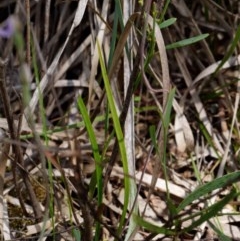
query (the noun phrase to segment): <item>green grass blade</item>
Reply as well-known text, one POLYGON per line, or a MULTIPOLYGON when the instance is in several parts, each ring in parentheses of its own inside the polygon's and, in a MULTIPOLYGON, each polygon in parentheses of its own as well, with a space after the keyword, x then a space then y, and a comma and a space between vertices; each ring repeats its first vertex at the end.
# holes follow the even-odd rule
POLYGON ((176 208, 173 204, 170 198, 170 194, 168 186, 168 178, 166 168, 166 163, 164 163, 164 158, 165 159, 164 157, 160 155, 160 152, 158 144, 156 138, 156 130, 155 126, 150 126, 149 133, 150 131, 150 137, 154 147, 159 157, 159 158, 163 159, 163 160, 158 160, 161 161, 162 168, 164 172, 164 178, 166 185, 167 194, 167 198, 166 203, 167 201, 167 206, 171 214, 171 216, 177 214, 176 209, 176 208))
POLYGON ((166 159, 167 159, 166 157, 168 138, 168 131, 170 123, 171 118, 171 114, 173 101, 175 94, 175 88, 173 88, 169 93, 168 95, 167 104, 165 108, 164 114, 162 118, 162 122, 164 133, 164 145, 164 149, 162 155, 163 161, 162 159, 164 175, 166 181, 167 197, 167 204, 170 211, 171 215, 175 215, 177 212, 176 213, 176 208, 171 199, 167 181, 168 179, 168 175, 166 159))
POLYGON ((217 215, 224 207, 227 204, 234 198, 238 195, 235 188, 233 188, 229 194, 225 196, 222 200, 214 204, 208 208, 203 210, 204 211, 200 212, 200 218, 197 220, 193 222, 193 224, 186 228, 182 230, 182 233, 188 232, 192 230, 200 225, 204 222, 209 220, 213 217, 217 215))
POLYGON ((149 222, 144 220, 144 219, 139 216, 134 216, 135 219, 137 224, 141 227, 144 228, 149 231, 153 233, 160 234, 169 235, 173 235, 171 236, 175 235, 175 231, 165 227, 160 227, 153 224, 149 222))
POLYGON ((160 24, 163 20, 167 11, 169 5, 171 0, 166 0, 168 1, 165 1, 164 7, 161 13, 161 15, 159 20, 160 24))
POLYGON ((239 25, 236 32, 235 36, 229 49, 223 58, 221 62, 218 66, 216 70, 215 71, 216 74, 220 69, 228 60, 234 52, 236 48, 239 43, 240 39, 240 25, 239 25))
POLYGON ((177 211, 178 213, 194 201, 217 189, 223 188, 236 182, 240 180, 240 171, 236 171, 238 172, 231 173, 216 179, 210 182, 199 187, 187 196, 180 204, 177 209, 177 211))
POLYGON ((175 23, 177 19, 175 18, 171 18, 167 20, 166 20, 159 24, 160 29, 166 28, 175 23))
POLYGON ((164 114, 163 119, 163 125, 165 130, 169 130, 168 129, 170 122, 172 108, 174 96, 175 96, 175 88, 174 88, 170 90, 168 97, 167 103, 164 114))
POLYGON ((203 34, 190 38, 186 39, 170 44, 166 46, 166 49, 172 49, 182 47, 186 47, 184 46, 190 45, 197 42, 202 40, 208 37, 210 35, 208 34, 203 34))
POLYGON ((220 241, 232 241, 232 239, 227 236, 220 231, 211 221, 208 221, 209 226, 215 231, 213 232, 216 232, 220 241))
POLYGON ((119 21, 119 17, 122 16, 121 11, 119 8, 118 4, 115 5, 114 18, 113 27, 111 37, 110 51, 108 61, 108 69, 110 68, 115 49, 117 37, 118 25, 119 21))
POLYGON ((107 96, 108 102, 112 116, 113 119, 114 129, 115 130, 119 146, 122 161, 124 173, 125 174, 124 183, 125 188, 124 203, 123 210, 118 229, 118 233, 121 233, 126 215, 129 201, 130 189, 131 188, 129 179, 128 175, 128 171, 127 158, 124 140, 123 134, 119 120, 114 102, 113 96, 108 77, 101 50, 98 41, 97 43, 100 63, 102 76, 103 78, 107 96))
POLYGON ((221 156, 220 156, 216 147, 213 139, 211 135, 208 131, 206 127, 201 120, 198 121, 199 125, 199 128, 202 133, 206 139, 208 144, 212 147, 215 152, 215 153, 219 158, 220 160, 221 158, 221 156))
POLYGON ((99 152, 99 148, 97 142, 91 122, 90 118, 88 114, 87 110, 82 98, 80 96, 78 99, 78 106, 83 118, 89 137, 92 147, 94 159, 96 163, 96 172, 98 191, 98 204, 99 206, 102 202, 102 173, 101 156, 99 152))
MULTIPOLYGON (((83 118, 88 133, 92 148, 95 162, 96 170, 96 175, 92 177, 95 178, 96 176, 97 190, 97 194, 98 192, 97 198, 98 202, 98 206, 100 206, 102 202, 103 192, 102 172, 101 155, 100 155, 98 146, 95 134, 92 126, 91 121, 89 116, 85 105, 82 98, 78 98, 78 106, 83 118)), ((100 225, 97 221, 96 225, 95 236, 95 237, 97 240, 100 236, 100 225)))
POLYGON ((117 13, 119 18, 119 23, 122 31, 124 27, 123 18, 123 14, 120 0, 115 0, 116 6, 115 4, 116 8, 115 9, 117 13))
POLYGON ((177 214, 176 208, 172 201, 170 197, 170 194, 168 186, 168 179, 166 158, 167 142, 168 144, 167 138, 168 140, 168 130, 170 122, 172 107, 172 105, 175 93, 175 89, 172 89, 169 93, 166 107, 164 112, 165 113, 161 115, 162 123, 162 127, 164 132, 163 139, 163 150, 160 150, 156 138, 156 131, 154 126, 150 126, 150 135, 152 142, 161 162, 162 169, 164 174, 164 178, 166 181, 167 198, 167 202, 168 208, 172 216, 177 214))
POLYGON ((79 229, 75 228, 73 230, 73 235, 76 241, 81 241, 81 234, 79 229))

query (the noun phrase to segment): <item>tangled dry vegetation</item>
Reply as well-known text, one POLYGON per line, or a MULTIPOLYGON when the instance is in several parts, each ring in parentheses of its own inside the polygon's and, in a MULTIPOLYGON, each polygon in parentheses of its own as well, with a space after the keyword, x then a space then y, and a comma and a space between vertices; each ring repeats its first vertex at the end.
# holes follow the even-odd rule
POLYGON ((1 138, 0 183, 0 227, 2 240, 165 240, 239 240, 239 168, 240 132, 239 122, 240 31, 240 2, 236 0, 203 0, 199 1, 179 0, 136 1, 132 0, 113 1, 75 0, 1 0, 0 7, 0 46, 1 138))

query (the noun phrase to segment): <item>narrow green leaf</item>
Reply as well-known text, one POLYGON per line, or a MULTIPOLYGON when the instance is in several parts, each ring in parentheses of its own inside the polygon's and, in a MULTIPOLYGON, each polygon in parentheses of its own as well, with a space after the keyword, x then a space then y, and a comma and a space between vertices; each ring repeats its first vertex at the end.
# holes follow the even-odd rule
POLYGON ((182 230, 182 233, 188 232, 192 230, 200 225, 204 222, 209 220, 215 216, 223 209, 225 205, 229 203, 229 201, 230 201, 237 196, 237 193, 235 188, 233 188, 230 193, 223 198, 223 199, 204 210, 203 209, 201 213, 200 211, 200 218, 192 223, 192 225, 191 225, 186 228, 182 230))
POLYGON ((218 153, 218 151, 216 147, 212 137, 210 133, 208 131, 206 127, 200 119, 198 121, 199 124, 199 128, 206 139, 208 144, 212 147, 215 152, 215 153, 219 158, 219 159, 221 158, 218 153))
POLYGON ((165 3, 164 6, 164 7, 161 13, 161 15, 159 20, 160 24, 163 20, 168 9, 169 3, 170 5, 171 0, 167 0, 163 2, 165 3))
POLYGON ((169 209, 171 216, 173 216, 177 214, 177 210, 176 207, 172 201, 169 190, 168 183, 168 176, 166 158, 167 160, 166 155, 168 139, 168 131, 170 123, 173 101, 175 93, 175 88, 171 89, 168 95, 167 102, 164 113, 162 123, 164 130, 164 134, 163 138, 164 138, 163 142, 164 148, 162 155, 162 163, 163 167, 164 177, 166 181, 167 197, 167 205, 169 209))
POLYGON ((224 65, 224 63, 228 61, 228 60, 234 52, 236 48, 239 43, 240 37, 240 25, 239 25, 236 32, 235 36, 229 49, 226 53, 221 62, 218 66, 215 71, 216 74, 220 68, 224 65))
POLYGON ((208 223, 211 228, 216 232, 220 241, 232 241, 232 239, 227 236, 220 231, 212 222, 208 220, 208 223))
POLYGON ((177 214, 176 208, 172 201, 170 197, 170 194, 168 186, 168 176, 166 166, 167 166, 166 161, 166 150, 167 146, 166 146, 168 135, 168 130, 170 122, 171 113, 173 100, 175 93, 175 89, 173 89, 169 92, 167 102, 165 109, 164 114, 161 115, 162 123, 162 127, 164 130, 163 142, 164 142, 163 150, 161 153, 156 137, 156 130, 155 126, 151 126, 150 129, 150 137, 158 156, 159 156, 159 160, 161 163, 162 170, 163 170, 167 193, 167 205, 171 215, 173 216, 177 214))
POLYGON ((118 30, 119 19, 122 15, 120 10, 119 7, 119 3, 115 5, 114 17, 113 26, 111 37, 110 49, 108 61, 108 70, 112 62, 112 60, 114 53, 115 50, 118 30))
POLYGON ((79 229, 75 228, 73 230, 73 235, 76 241, 81 241, 81 234, 79 229))
POLYGON ((142 218, 138 216, 134 216, 135 219, 137 224, 141 227, 144 228, 149 231, 153 233, 159 234, 170 235, 175 235, 175 231, 168 228, 162 227, 157 226, 147 221, 146 221, 142 218))
POLYGON ((240 171, 238 171, 226 175, 216 179, 210 182, 199 187, 187 196, 180 204, 177 209, 177 211, 178 213, 194 201, 217 189, 223 188, 240 180, 240 171))
MULTIPOLYGON (((95 170, 96 175, 93 175, 93 178, 91 184, 96 180, 97 186, 97 190, 98 194, 97 196, 98 202, 98 206, 100 206, 102 202, 103 192, 102 170, 101 158, 95 134, 92 126, 91 121, 89 116, 85 105, 82 98, 80 98, 82 97, 78 98, 78 105, 79 109, 82 114, 83 119, 88 133, 92 148, 95 162, 96 162, 96 172, 95 170)), ((95 237, 99 237, 100 235, 100 225, 97 221, 96 226, 95 233, 95 237)))
POLYGON ((168 19, 163 22, 159 24, 160 29, 162 29, 168 27, 176 22, 177 19, 175 18, 172 18, 168 19))
POLYGON ((163 124, 165 129, 167 130, 170 124, 171 113, 172 109, 173 101, 175 94, 175 88, 171 89, 168 95, 167 106, 166 104, 165 112, 163 118, 163 124))
POLYGON ((118 231, 119 235, 122 231, 124 221, 126 217, 129 200, 130 192, 131 187, 128 175, 128 164, 126 151, 123 134, 119 120, 116 109, 110 84, 109 81, 108 76, 104 62, 102 54, 99 43, 97 42, 98 50, 101 69, 102 76, 104 81, 105 88, 110 109, 112 116, 114 127, 116 134, 119 146, 123 168, 125 176, 124 181, 125 188, 124 203, 122 214, 119 225, 118 231))
POLYGON ((96 138, 94 132, 89 115, 88 114, 87 110, 82 98, 78 98, 78 106, 83 118, 89 137, 92 147, 94 158, 94 159, 96 163, 96 173, 98 189, 98 204, 99 206, 102 202, 102 173, 101 156, 99 152, 99 150, 96 138))
POLYGON ((166 49, 172 49, 182 47, 186 47, 184 46, 190 45, 197 42, 202 40, 209 36, 209 34, 203 34, 190 38, 186 39, 170 44, 166 46, 166 49))

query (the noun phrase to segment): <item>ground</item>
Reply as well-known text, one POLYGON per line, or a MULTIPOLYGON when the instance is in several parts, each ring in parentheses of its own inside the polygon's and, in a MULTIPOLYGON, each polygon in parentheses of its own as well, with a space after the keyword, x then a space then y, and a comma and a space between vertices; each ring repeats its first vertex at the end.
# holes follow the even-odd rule
POLYGON ((236 0, 202 1, 174 0, 170 1, 91 1, 81 0, 53 1, 49 0, 31 1, 2 0, 0 4, 0 95, 1 158, 0 167, 0 227, 2 240, 165 240, 239 240, 239 135, 239 76, 240 2, 236 0))

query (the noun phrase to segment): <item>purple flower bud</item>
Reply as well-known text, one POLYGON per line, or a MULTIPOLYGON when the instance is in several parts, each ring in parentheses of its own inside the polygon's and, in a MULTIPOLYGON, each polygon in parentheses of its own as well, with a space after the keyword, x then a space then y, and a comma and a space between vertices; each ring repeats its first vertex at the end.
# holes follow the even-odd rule
POLYGON ((0 27, 0 37, 5 38, 10 38, 14 33, 16 29, 15 22, 13 17, 9 17, 0 27))

